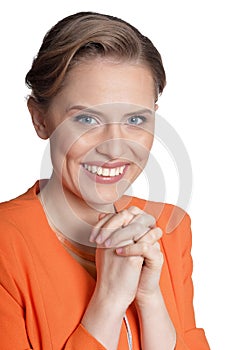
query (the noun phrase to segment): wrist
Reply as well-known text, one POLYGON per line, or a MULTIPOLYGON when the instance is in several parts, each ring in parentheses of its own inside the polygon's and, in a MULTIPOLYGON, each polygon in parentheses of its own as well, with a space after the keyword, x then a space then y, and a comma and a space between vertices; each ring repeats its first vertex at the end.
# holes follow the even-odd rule
POLYGON ((136 307, 140 324, 142 348, 150 350, 175 349, 176 339, 176 332, 173 324, 169 314, 166 307, 160 288, 159 288, 152 294, 150 296, 148 295, 144 298, 136 301, 136 307))
POLYGON ((101 295, 97 293, 94 293, 91 299, 83 317, 81 322, 85 329, 107 349, 110 350, 116 350, 119 339, 120 332, 125 311, 123 308, 118 307, 117 302, 113 302, 109 298, 105 298, 101 295))
POLYGON ((128 307, 124 302, 116 298, 116 296, 109 293, 105 293, 104 291, 100 290, 95 290, 92 297, 89 305, 96 309, 100 309, 102 313, 108 315, 106 316, 111 317, 111 315, 114 315, 120 319, 123 319, 123 317, 128 307))
POLYGON ((136 307, 141 310, 144 309, 146 310, 147 309, 151 310, 151 308, 156 309, 156 308, 161 306, 161 302, 163 304, 164 302, 160 287, 159 286, 152 292, 154 293, 145 294, 147 293, 142 293, 136 296, 135 301, 136 307))

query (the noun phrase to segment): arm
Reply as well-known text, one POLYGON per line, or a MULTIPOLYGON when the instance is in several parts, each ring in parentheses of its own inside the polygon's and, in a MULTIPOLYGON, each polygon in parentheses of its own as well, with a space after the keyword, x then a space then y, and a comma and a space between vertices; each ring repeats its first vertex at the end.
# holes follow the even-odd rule
POLYGON ((172 218, 173 229, 168 230, 169 234, 164 234, 161 241, 166 259, 171 280, 171 291, 175 297, 176 311, 178 318, 176 326, 177 335, 176 350, 209 350, 209 346, 204 333, 203 329, 196 328, 195 318, 193 304, 193 288, 192 277, 193 264, 191 254, 192 239, 191 228, 191 221, 189 215, 180 208, 169 205, 164 209, 165 214, 161 216, 159 223, 162 227, 167 228, 168 218, 172 218), (170 213, 174 213, 173 217, 170 213))
MULTIPOLYGON (((172 325, 162 297, 158 291, 153 295, 152 289, 156 290, 160 276, 159 261, 155 262, 156 252, 152 250, 150 255, 151 246, 150 241, 145 241, 150 237, 146 235, 140 240, 149 245, 143 254, 145 261, 142 271, 139 287, 136 296, 137 308, 140 322, 141 334, 141 340, 143 349, 157 349, 153 346, 157 346, 160 350, 162 344, 157 345, 158 338, 162 339, 164 333, 164 349, 187 350, 210 350, 203 328, 196 328, 193 306, 192 266, 191 249, 192 241, 189 216, 182 210, 181 216, 185 219, 181 221, 179 226, 176 231, 163 237, 167 242, 168 248, 166 255, 168 259, 170 272, 173 282, 172 282, 177 304, 177 308, 180 315, 181 326, 183 331, 174 335, 174 329, 172 325), (148 291, 152 292, 152 296, 147 299, 145 296, 148 291), (158 270, 153 272, 153 259, 158 270), (163 325, 162 333, 158 326, 158 322, 163 325), (144 269, 146 265, 149 269, 144 269), (171 254, 172 259, 168 258, 171 254)), ((140 252, 135 250, 137 245, 133 246, 125 247, 121 254, 125 255, 136 254, 140 252)), ((168 219, 165 218, 165 225, 168 219)))
POLYGON ((136 292, 142 266, 143 259, 140 257, 125 257, 117 256, 115 249, 107 248, 98 248, 96 252, 97 280, 95 290, 82 320, 82 323, 87 330, 109 350, 116 350, 118 345, 119 337, 123 319, 127 309, 134 299, 136 292))
MULTIPOLYGON (((182 255, 183 269, 183 306, 183 310, 184 318, 183 316, 184 328, 184 336, 182 340, 180 338, 180 342, 183 343, 183 342, 187 345, 187 349, 194 350, 210 350, 203 328, 196 328, 195 315, 193 305, 193 284, 192 279, 193 263, 191 253, 192 242, 191 221, 188 215, 186 215, 186 221, 183 233, 184 236, 182 240, 183 242, 183 251, 182 255)), ((176 349, 179 350, 179 348, 176 349)))
POLYGON ((163 297, 161 293, 159 283, 161 270, 163 263, 163 256, 160 250, 160 245, 156 242, 161 236, 161 230, 157 228, 157 234, 154 238, 155 231, 152 231, 140 239, 137 244, 127 246, 117 250, 117 252, 125 256, 132 255, 142 254, 144 259, 144 263, 141 274, 135 300, 139 319, 142 350, 174 350, 176 342, 176 333, 165 305, 163 297))
MULTIPOLYGON (((8 260, 0 250, 0 335, 0 348, 6 350, 31 350, 35 348, 40 348, 42 339, 43 337, 43 344, 50 349, 51 337, 46 338, 46 333, 40 335, 40 329, 35 327, 39 325, 32 324, 32 320, 26 319, 26 308, 23 304, 20 295, 24 298, 24 292, 19 290, 15 283, 14 272, 13 274, 8 263, 8 260)), ((77 350, 77 345, 80 349, 84 349, 88 347, 88 350, 105 350, 105 347, 96 339, 80 324, 79 324, 73 334, 72 333, 63 349, 66 350, 77 350)))
MULTIPOLYGON (((1 328, 0 347, 5 350, 12 349, 18 350, 39 348, 44 347, 49 350, 56 339, 52 339, 46 317, 46 311, 40 292, 40 288, 34 268, 34 263, 31 252, 23 236, 14 224, 1 220, 0 225, 0 247, 0 292, 0 324, 1 328)), ((58 349, 69 350, 85 349, 92 350, 117 349, 119 336, 124 314, 130 304, 134 300, 143 260, 141 257, 125 258, 117 256, 114 249, 102 249, 97 249, 96 261, 98 274, 96 287, 89 304, 85 311, 83 318, 60 339, 58 345, 58 349)))
POLYGON ((125 259, 125 266, 127 266, 127 261, 130 257, 133 258, 141 257, 144 262, 140 272, 140 277, 135 296, 140 325, 141 341, 142 350, 174 350, 175 346, 176 338, 175 330, 171 321, 163 300, 159 286, 160 274, 163 262, 163 257, 160 251, 160 247, 157 241, 161 236, 162 232, 159 228, 153 228, 154 222, 146 228, 146 234, 143 227, 151 218, 137 208, 132 207, 128 209, 128 220, 125 221, 122 234, 118 231, 111 233, 109 230, 114 226, 113 224, 118 219, 117 216, 110 218, 107 227, 108 231, 103 230, 98 233, 102 240, 106 244, 111 244, 117 248, 116 253, 125 259), (130 218, 130 213, 136 216, 130 218), (136 232, 142 232, 139 234, 136 232))
MULTIPOLYGON (((8 350, 23 350, 31 350, 34 348, 32 346, 38 347, 39 343, 36 339, 31 339, 33 345, 30 344, 29 340, 29 336, 27 333, 23 309, 11 296, 1 285, 0 287, 0 331, 1 329, 0 345, 1 349, 8 350)), ((106 348, 96 339, 80 324, 79 324, 75 331, 69 338, 66 344, 63 349, 66 350, 77 350, 77 345, 80 349, 97 350, 106 350, 106 348)))
POLYGON ((176 334, 172 323, 169 316, 159 287, 154 294, 147 302, 141 303, 137 303, 137 309, 139 317, 141 335, 141 339, 142 349, 149 350, 160 350, 164 349, 169 350, 174 350, 176 342, 176 334))
POLYGON ((0 342, 0 348, 5 350, 9 350, 13 349, 20 350, 24 349, 27 350, 32 349, 29 343, 25 328, 24 312, 22 306, 18 304, 16 300, 10 295, 2 285, 0 285, 0 329, 1 333, 0 342))
POLYGON ((119 337, 125 310, 123 308, 121 309, 117 302, 111 301, 107 294, 104 298, 96 291, 93 296, 90 302, 82 320, 82 325, 97 339, 103 344, 106 349, 111 350, 116 350, 118 345, 119 337))

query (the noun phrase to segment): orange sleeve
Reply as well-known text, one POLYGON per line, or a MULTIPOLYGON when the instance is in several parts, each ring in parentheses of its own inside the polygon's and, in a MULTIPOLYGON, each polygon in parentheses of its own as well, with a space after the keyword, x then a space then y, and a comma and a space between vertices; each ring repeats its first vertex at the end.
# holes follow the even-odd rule
MULTIPOLYGON (((21 272, 18 259, 18 255, 15 252, 20 243, 15 240, 14 242, 7 239, 1 239, 0 242, 0 349, 9 350, 25 350, 42 349, 41 344, 36 337, 33 339, 29 339, 29 328, 31 334, 43 331, 41 328, 35 329, 36 325, 27 321, 26 312, 24 301, 28 296, 26 291, 19 287, 21 272)), ((96 350, 106 350, 104 346, 99 343, 81 324, 78 324, 76 329, 69 337, 66 341, 66 345, 61 349, 56 350, 77 350, 81 349, 96 350)), ((6 236, 13 233, 17 233, 17 229, 10 225, 3 222, 0 223, 0 233, 5 232, 6 236)), ((50 348, 51 340, 47 339, 50 348)))
MULTIPOLYGON (((193 284, 192 280, 193 264, 191 253, 192 242, 191 221, 190 217, 183 209, 170 204, 150 202, 134 198, 130 205, 134 205, 146 211, 155 217, 157 225, 162 228, 163 232, 162 243, 165 251, 169 274, 172 281, 172 289, 175 300, 175 307, 178 313, 178 318, 175 325, 177 334, 177 338, 175 350, 210 350, 205 334, 204 329, 196 327, 195 317, 193 305, 193 284)), ((166 291, 165 295, 169 296, 166 291)))
POLYGON ((185 237, 184 241, 182 254, 183 270, 183 321, 184 333, 183 337, 177 335, 177 344, 175 350, 210 350, 205 334, 204 330, 201 328, 196 328, 195 318, 193 306, 193 284, 192 280, 193 264, 191 253, 192 241, 191 222, 189 216, 187 215, 188 220, 185 222, 188 222, 188 228, 186 225, 185 235, 182 237, 185 237))
MULTIPOLYGON (((30 345, 27 337, 26 328, 23 309, 11 295, 0 285, 0 329, 1 333, 0 342, 1 349, 8 350, 27 350, 34 349, 30 345)), ((88 333, 86 329, 80 324, 75 331, 70 337, 63 349, 66 350, 76 350, 80 349, 97 350, 106 350, 104 346, 99 343, 92 335, 88 333)))
POLYGON ((64 348, 64 350, 76 350, 80 349, 97 350, 106 350, 106 348, 93 337, 89 332, 80 324, 74 332, 69 338, 64 348))
POLYGON ((0 250, 0 330, 1 334, 0 339, 0 348, 5 350, 9 350, 13 349, 18 350, 27 350, 31 349, 27 336, 24 315, 24 309, 19 300, 19 294, 16 287, 14 280, 4 257, 3 253, 0 250))

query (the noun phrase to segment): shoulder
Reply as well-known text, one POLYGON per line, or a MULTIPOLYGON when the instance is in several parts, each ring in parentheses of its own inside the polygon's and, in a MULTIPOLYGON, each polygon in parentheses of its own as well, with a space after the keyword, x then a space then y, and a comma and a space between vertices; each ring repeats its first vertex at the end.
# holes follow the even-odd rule
POLYGON ((187 252, 191 250, 192 239, 191 230, 191 220, 189 214, 182 208, 173 204, 167 203, 150 201, 136 197, 124 196, 123 200, 121 199, 120 206, 118 202, 118 209, 126 208, 132 206, 136 206, 151 215, 155 217, 156 221, 156 225, 162 229, 163 233, 161 240, 164 250, 168 256, 175 256, 180 257, 187 252))
POLYGON ((118 204, 118 210, 125 207, 136 206, 143 210, 149 214, 155 217, 157 226, 161 227, 165 233, 169 234, 173 233, 178 230, 187 230, 191 224, 191 220, 189 214, 182 208, 173 204, 167 203, 150 201, 135 197, 125 196, 118 204))
POLYGON ((4 247, 4 243, 10 244, 10 242, 15 241, 22 240, 25 229, 30 222, 34 220, 34 217, 38 211, 39 208, 36 193, 36 188, 38 184, 37 183, 23 194, 11 200, 1 203, 0 204, 0 241, 1 245, 0 248, 4 247))

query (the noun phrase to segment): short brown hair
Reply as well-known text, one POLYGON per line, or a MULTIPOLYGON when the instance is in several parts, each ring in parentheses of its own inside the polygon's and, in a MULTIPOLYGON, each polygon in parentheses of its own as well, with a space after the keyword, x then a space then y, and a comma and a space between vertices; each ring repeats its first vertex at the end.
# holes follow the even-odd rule
POLYGON ((53 97, 55 97, 60 90, 65 79, 67 73, 77 62, 98 57, 111 57, 120 61, 131 61, 144 64, 151 70, 155 84, 157 93, 162 93, 166 82, 166 78, 160 54, 151 41, 140 33, 137 29, 128 23, 116 17, 92 12, 79 12, 63 19, 50 29, 45 36, 37 56, 33 60, 32 66, 25 79, 27 85, 32 91, 32 97, 37 104, 46 109, 49 105, 53 97))

